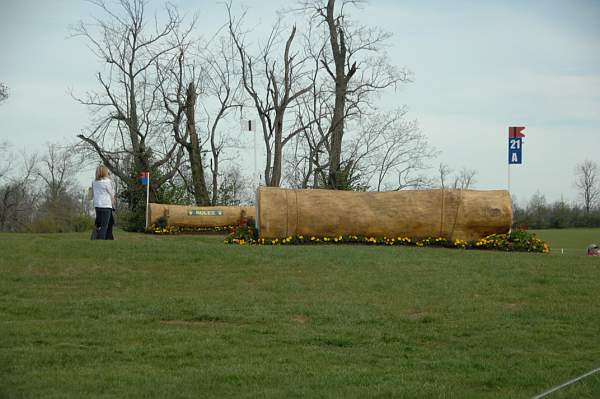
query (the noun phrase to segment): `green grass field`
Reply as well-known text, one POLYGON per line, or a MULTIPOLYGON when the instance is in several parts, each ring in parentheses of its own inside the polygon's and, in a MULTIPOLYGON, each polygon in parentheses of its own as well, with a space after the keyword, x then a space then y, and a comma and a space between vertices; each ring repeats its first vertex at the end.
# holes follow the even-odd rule
POLYGON ((600 229, 583 228, 581 229, 573 229, 563 230, 559 229, 539 230, 531 231, 538 235, 538 237, 548 242, 553 250, 554 255, 559 254, 578 255, 585 254, 588 246, 593 243, 600 245, 600 229))
MULTIPOLYGON (((600 230, 539 231, 540 237, 549 240, 553 250, 549 255, 403 247, 335 246, 255 247, 224 245, 218 236, 158 237, 117 232, 117 242, 89 242, 87 234, 40 235, 0 234, 0 398, 169 397, 367 397, 528 398, 600 366, 600 259, 585 257, 585 246, 600 241, 600 230)), ((600 398, 600 378, 598 374, 548 398, 600 398)))

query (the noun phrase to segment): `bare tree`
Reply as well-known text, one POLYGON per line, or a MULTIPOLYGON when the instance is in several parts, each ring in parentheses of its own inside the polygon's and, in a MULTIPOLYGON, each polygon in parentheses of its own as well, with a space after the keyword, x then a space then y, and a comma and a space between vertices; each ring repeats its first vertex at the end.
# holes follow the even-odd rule
POLYGON ((222 205, 233 206, 246 205, 253 202, 254 195, 253 190, 251 187, 251 182, 241 173, 240 168, 236 165, 230 165, 230 167, 223 173, 219 176, 218 197, 217 202, 222 205))
POLYGON ((14 158, 13 154, 9 152, 9 142, 0 142, 0 184, 5 177, 12 168, 13 162, 14 162, 14 158))
POLYGON ((306 124, 313 123, 309 121, 299 126, 293 123, 291 128, 286 128, 286 112, 304 95, 310 91, 312 86, 310 81, 306 81, 307 72, 305 68, 307 63, 307 58, 300 53, 292 50, 292 45, 297 32, 294 25, 286 39, 281 58, 274 56, 276 50, 278 37, 282 35, 284 30, 280 19, 276 22, 265 45, 260 49, 258 57, 249 54, 247 45, 244 41, 244 36, 240 31, 240 20, 234 20, 231 14, 231 4, 226 4, 229 16, 229 31, 239 53, 243 85, 245 90, 258 114, 263 134, 266 152, 265 177, 265 183, 269 186, 279 186, 281 182, 284 148, 287 143, 306 128, 306 124))
MULTIPOLYGON (((177 49, 177 41, 173 39, 176 32, 185 37, 190 30, 182 31, 183 20, 173 6, 167 5, 165 22, 161 24, 156 16, 153 20, 147 20, 144 0, 119 0, 114 8, 102 0, 90 0, 98 9, 100 16, 89 23, 80 22, 73 35, 85 38, 94 55, 104 63, 104 70, 96 75, 101 89, 76 98, 80 103, 89 107, 93 115, 91 128, 78 136, 83 142, 125 185, 132 192, 136 191, 135 177, 139 171, 153 171, 154 175, 151 196, 155 196, 158 188, 167 180, 174 176, 183 155, 178 143, 174 142, 165 131, 164 116, 157 83, 156 63, 166 62, 177 49)), ((129 199, 131 208, 136 208, 135 197, 132 193, 129 199)))
POLYGON ((243 105, 243 84, 240 78, 241 72, 236 61, 237 49, 230 34, 218 38, 214 46, 208 46, 202 56, 205 68, 204 82, 204 100, 202 106, 204 110, 205 124, 211 157, 210 161, 211 181, 211 204, 215 205, 219 204, 220 179, 222 162, 227 160, 223 158, 223 152, 231 137, 223 131, 222 125, 233 110, 243 105))
POLYGON ((590 211, 597 205, 600 200, 600 183, 599 168, 596 162, 590 160, 586 160, 577 165, 575 171, 576 177, 575 186, 579 189, 579 193, 582 199, 586 215, 589 215, 590 211))
POLYGON ((8 97, 9 95, 8 91, 8 87, 2 82, 0 82, 0 103, 4 102, 8 97))
POLYGON ((442 163, 440 163, 438 167, 439 188, 444 189, 447 187, 447 183, 453 171, 449 166, 449 165, 442 163))
POLYGON ((326 46, 313 24, 309 24, 305 37, 305 52, 309 57, 309 61, 312 65, 309 77, 311 84, 311 90, 309 94, 300 99, 296 109, 296 116, 299 120, 299 125, 305 126, 301 134, 294 138, 294 144, 287 163, 286 179, 292 186, 300 188, 315 188, 327 186, 328 154, 330 149, 328 132, 331 112, 334 96, 323 77, 321 64, 322 56, 326 46), (315 43, 321 43, 317 47, 315 43))
POLYGON ((407 113, 406 107, 391 112, 375 114, 361 118, 360 124, 358 129, 359 133, 351 143, 351 149, 345 150, 360 170, 363 177, 375 191, 390 190, 399 190, 411 187, 416 188, 422 186, 425 182, 425 177, 418 173, 425 168, 425 161, 433 157, 436 153, 434 149, 430 148, 424 135, 418 128, 416 121, 407 121, 405 117, 407 113))
POLYGON ((474 169, 466 167, 462 167, 458 173, 454 174, 455 171, 448 165, 441 162, 438 167, 438 171, 437 183, 433 182, 432 186, 437 186, 443 189, 447 188, 458 189, 470 189, 476 182, 477 171, 474 169))
POLYGON ((345 130, 349 120, 366 112, 372 105, 372 95, 382 90, 410 80, 407 70, 400 70, 390 65, 382 48, 383 43, 390 38, 389 34, 378 29, 353 24, 346 12, 347 6, 359 6, 365 2, 360 0, 311 0, 303 2, 304 10, 312 10, 314 19, 325 26, 325 35, 329 44, 321 53, 321 64, 329 79, 334 96, 334 103, 330 111, 329 126, 327 130, 328 168, 328 187, 335 189, 344 186, 340 174, 344 166, 343 154, 345 130))
POLYGON ((167 65, 157 65, 163 78, 160 85, 169 121, 173 131, 175 140, 185 149, 190 162, 180 166, 178 179, 194 197, 197 205, 215 205, 219 203, 219 186, 222 179, 222 163, 227 160, 223 157, 224 149, 231 144, 232 136, 223 126, 234 110, 242 106, 241 98, 243 89, 238 68, 237 56, 238 52, 228 31, 227 34, 215 36, 210 42, 201 44, 191 41, 179 43, 179 51, 167 65), (205 167, 209 167, 210 177, 206 177, 205 167))
POLYGON ((477 171, 471 168, 463 167, 455 178, 454 180, 453 187, 455 189, 468 189, 472 187, 476 183, 476 179, 477 171))
POLYGON ((158 61, 156 66, 160 76, 160 87, 164 104, 175 141, 180 144, 188 156, 191 173, 191 188, 197 205, 204 206, 209 205, 210 201, 205 179, 202 152, 202 144, 197 131, 196 118, 196 108, 198 96, 198 80, 202 73, 198 73, 198 66, 192 54, 192 61, 187 61, 186 58, 193 43, 180 41, 178 45, 178 51, 170 61, 162 66, 158 61))
POLYGON ((526 212, 529 216, 530 222, 534 225, 539 226, 539 228, 548 228, 548 215, 545 210, 547 209, 547 201, 544 195, 541 192, 537 191, 532 196, 526 207, 526 212))
POLYGON ((21 165, 18 169, 5 183, 0 186, 0 231, 20 231, 32 220, 38 199, 38 194, 35 190, 36 184, 36 170, 38 162, 38 158, 36 154, 27 155, 29 154, 22 153, 21 165))
POLYGON ((41 158, 36 171, 37 176, 41 180, 40 197, 36 212, 37 218, 46 218, 53 222, 53 227, 59 231, 66 231, 74 218, 86 212, 85 199, 81 189, 73 178, 83 164, 83 160, 72 146, 61 146, 57 144, 49 144, 45 155, 41 158))
POLYGON ((39 178, 44 182, 47 200, 53 202, 59 199, 62 194, 68 192, 74 185, 73 177, 78 171, 82 164, 81 160, 78 156, 76 151, 70 146, 65 147, 54 144, 48 144, 46 155, 42 158, 36 173, 39 178))

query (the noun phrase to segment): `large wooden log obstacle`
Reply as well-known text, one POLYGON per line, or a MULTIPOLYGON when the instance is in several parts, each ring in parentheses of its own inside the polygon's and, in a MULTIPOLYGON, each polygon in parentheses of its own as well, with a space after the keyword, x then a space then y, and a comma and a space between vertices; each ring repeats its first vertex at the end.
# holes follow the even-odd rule
POLYGON ((165 218, 166 224, 174 226, 205 227, 218 227, 236 225, 240 218, 242 211, 245 211, 247 217, 255 218, 256 212, 254 206, 226 206, 204 207, 177 205, 172 205, 149 203, 149 225, 156 224, 160 217, 165 218))
POLYGON ((261 238, 278 238, 296 235, 313 236, 359 235, 377 237, 408 237, 412 238, 443 237, 450 239, 473 240, 495 233, 507 233, 512 223, 512 208, 509 193, 505 190, 484 191, 474 190, 441 189, 431 190, 411 190, 392 192, 350 192, 346 191, 285 189, 269 187, 259 187, 257 194, 257 221, 261 238))

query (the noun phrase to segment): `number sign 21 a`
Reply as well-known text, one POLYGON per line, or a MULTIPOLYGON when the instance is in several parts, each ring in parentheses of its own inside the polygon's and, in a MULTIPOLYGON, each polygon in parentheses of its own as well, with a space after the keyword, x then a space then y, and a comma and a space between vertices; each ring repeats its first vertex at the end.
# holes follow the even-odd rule
POLYGON ((522 164, 522 138, 509 138, 509 164, 522 164))

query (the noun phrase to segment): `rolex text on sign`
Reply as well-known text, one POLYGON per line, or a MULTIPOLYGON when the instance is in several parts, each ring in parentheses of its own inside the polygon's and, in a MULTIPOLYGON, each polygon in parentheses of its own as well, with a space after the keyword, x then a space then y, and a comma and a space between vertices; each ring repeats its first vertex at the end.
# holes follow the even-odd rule
POLYGON ((223 216, 223 211, 221 210, 203 210, 193 209, 188 211, 188 215, 191 216, 223 216))

